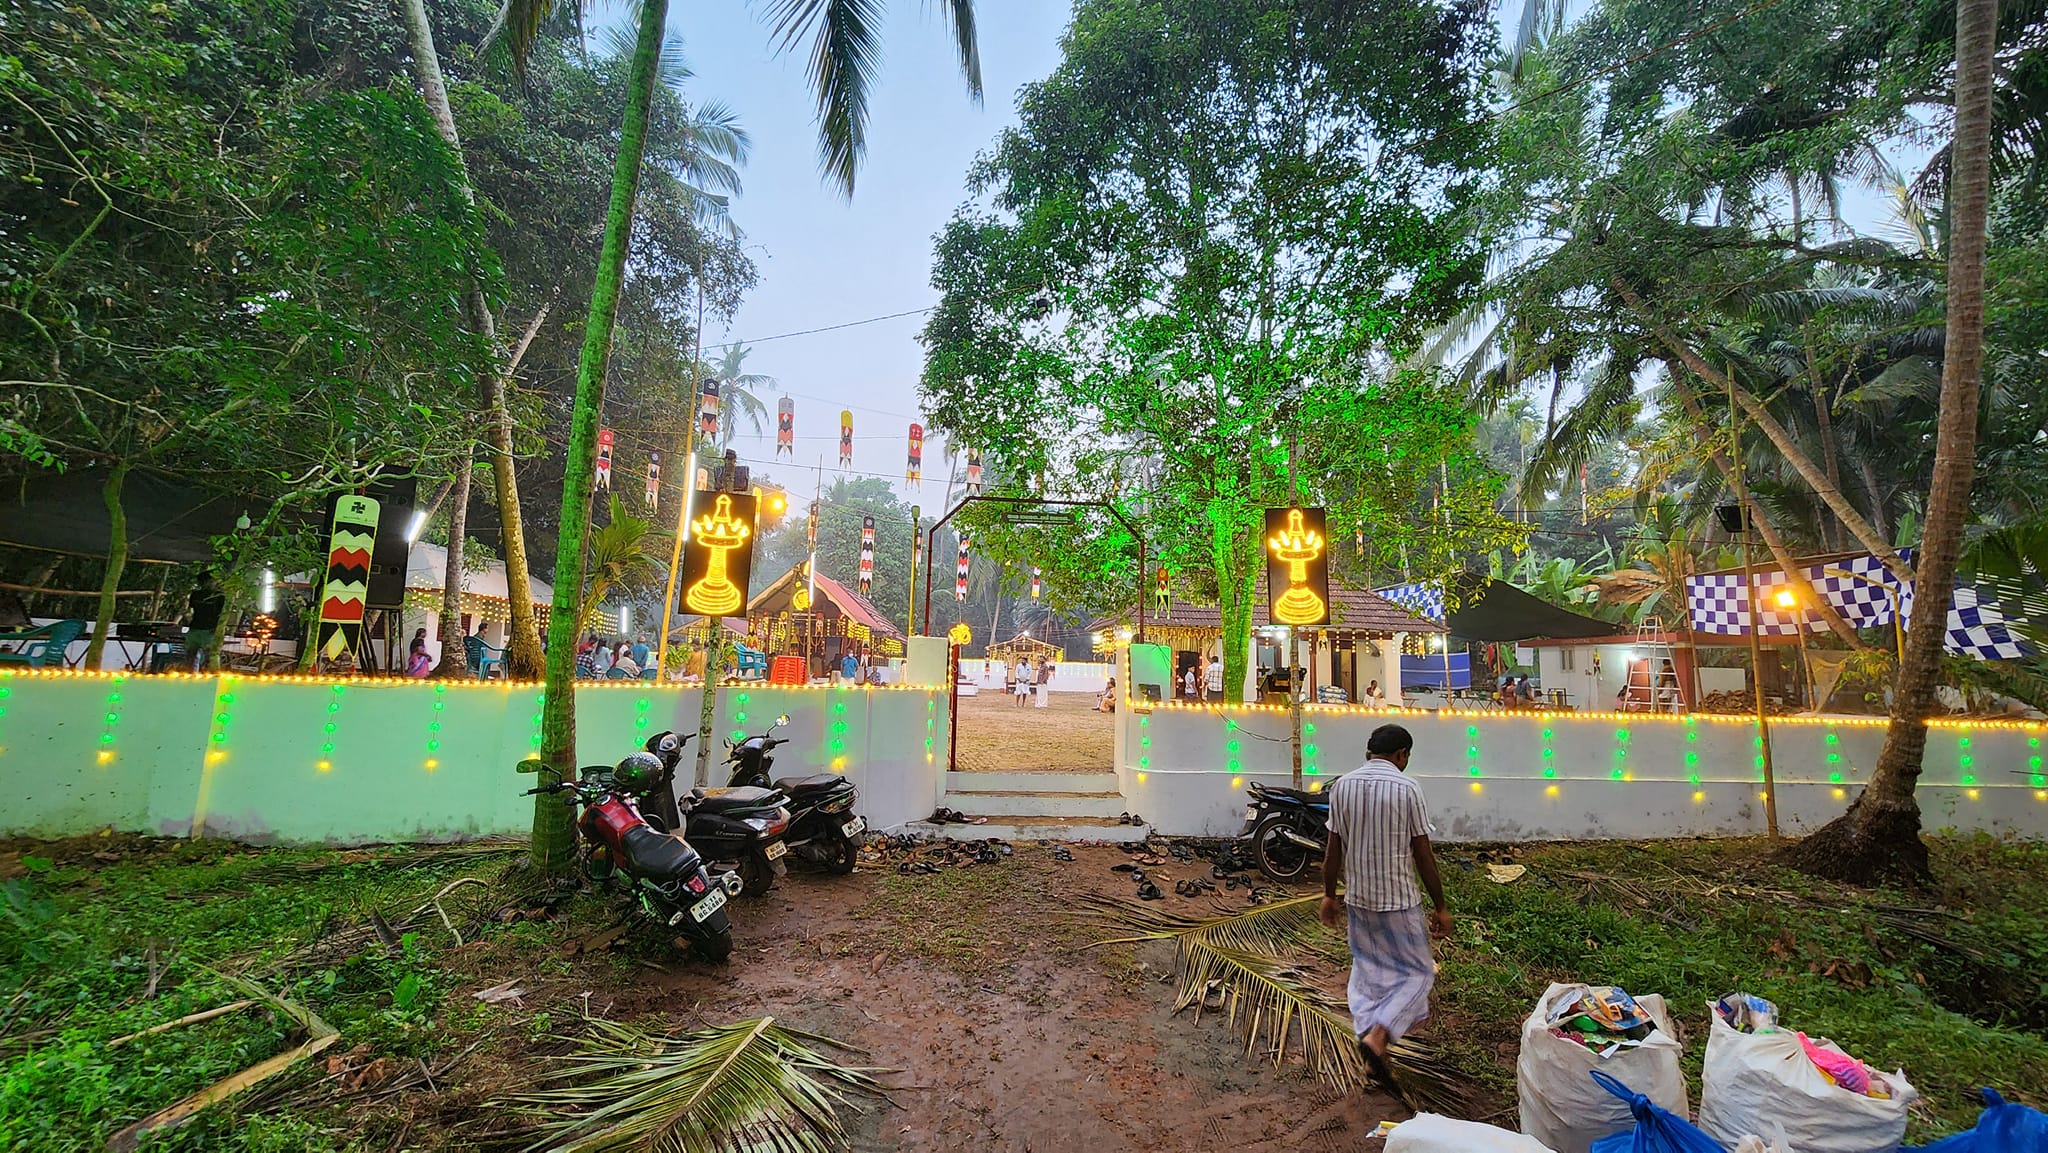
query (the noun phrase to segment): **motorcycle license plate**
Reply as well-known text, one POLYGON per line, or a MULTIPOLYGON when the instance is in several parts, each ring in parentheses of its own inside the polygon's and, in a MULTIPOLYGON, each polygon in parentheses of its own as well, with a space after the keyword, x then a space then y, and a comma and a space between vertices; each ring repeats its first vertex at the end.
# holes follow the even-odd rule
POLYGON ((1256 806, 1247 806, 1245 813, 1245 821, 1252 822, 1258 820, 1259 811, 1256 806))
POLYGON ((768 860, 773 861, 785 856, 788 851, 786 844, 779 840, 769 843, 764 850, 764 854, 768 860))
POLYGON ((842 832, 844 836, 850 839, 862 833, 867 827, 863 818, 856 816, 845 823, 842 827, 842 832))
POLYGON ((728 896, 722 887, 713 886, 701 900, 691 908, 690 913, 693 920, 700 923, 724 907, 728 900, 728 896))

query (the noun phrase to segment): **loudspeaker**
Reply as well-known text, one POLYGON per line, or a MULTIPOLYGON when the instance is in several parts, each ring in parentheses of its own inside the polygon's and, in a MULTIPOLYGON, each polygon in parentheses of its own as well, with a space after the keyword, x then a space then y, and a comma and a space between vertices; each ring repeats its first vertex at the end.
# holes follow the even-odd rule
POLYGON ((371 608, 401 609, 404 604, 410 548, 407 532, 414 518, 418 483, 416 477, 383 479, 370 487, 368 494, 380 502, 380 514, 373 548, 365 604, 371 608))
POLYGON ((1746 506, 1738 504, 1716 505, 1715 511, 1718 521, 1725 532, 1732 536, 1739 536, 1747 530, 1749 518, 1746 506))

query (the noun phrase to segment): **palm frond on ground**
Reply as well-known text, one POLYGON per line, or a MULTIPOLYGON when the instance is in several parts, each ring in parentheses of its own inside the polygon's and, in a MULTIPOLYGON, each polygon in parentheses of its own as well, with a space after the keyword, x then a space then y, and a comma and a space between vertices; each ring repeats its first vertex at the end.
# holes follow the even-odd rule
MULTIPOLYGON (((1313 1074, 1341 1090, 1364 1086, 1370 1078, 1346 1007, 1307 981, 1305 972, 1283 959, 1285 951, 1320 944, 1319 894, 1277 901, 1240 912, 1205 918, 1189 917, 1098 896, 1084 896, 1080 903, 1097 919, 1136 932, 1100 944, 1169 941, 1175 946, 1176 1011, 1220 1009, 1249 1052, 1267 1053, 1278 1066, 1293 1052, 1313 1074)), ((1416 1109, 1461 1116, 1470 1106, 1459 1075, 1427 1041, 1406 1037, 1392 1044, 1386 1059, 1402 1096, 1416 1109)))
POLYGON ((830 1038, 780 1027, 771 1016, 664 1037, 618 1023, 592 1019, 593 1034, 565 1058, 569 1066, 554 1076, 565 1084, 512 1098, 510 1103, 549 1114, 541 1135, 526 1149, 577 1152, 644 1148, 679 1153, 738 1153, 753 1150, 805 1152, 847 1149, 850 1142, 837 1110, 855 1094, 878 1095, 885 1091, 869 1069, 838 1064, 821 1054, 820 1046, 838 1046, 830 1038))

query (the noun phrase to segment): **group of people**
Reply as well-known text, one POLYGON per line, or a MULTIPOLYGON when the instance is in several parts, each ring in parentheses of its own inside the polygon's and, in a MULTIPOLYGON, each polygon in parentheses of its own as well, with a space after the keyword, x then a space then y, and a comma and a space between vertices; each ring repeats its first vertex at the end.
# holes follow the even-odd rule
MULTIPOLYGON (((427 628, 419 627, 415 632, 409 643, 404 675, 414 679, 423 679, 431 675, 436 663, 427 650, 427 628)), ((488 622, 478 621, 474 637, 481 641, 485 636, 488 622)), ((465 634, 461 639, 466 644, 469 638, 465 634)))
POLYGON ((1048 707, 1049 686, 1057 667, 1050 659, 1041 659, 1035 662, 1021 656, 1013 665, 1006 668, 1006 688, 1012 695, 1016 706, 1021 707, 1034 696, 1036 707, 1048 707))
POLYGON ((577 679, 639 679, 650 666, 651 650, 644 634, 629 644, 623 637, 616 639, 593 635, 585 639, 578 647, 575 665, 577 679), (614 669, 619 673, 619 678, 613 678, 614 669))
POLYGON ((1509 709, 1533 707, 1540 701, 1539 690, 1527 675, 1504 674, 1497 691, 1497 698, 1500 704, 1509 709))
POLYGON ((1223 692, 1224 670, 1222 659, 1213 656, 1205 667, 1198 659, 1186 665, 1181 674, 1179 688, 1182 696, 1190 702, 1221 701, 1223 692))

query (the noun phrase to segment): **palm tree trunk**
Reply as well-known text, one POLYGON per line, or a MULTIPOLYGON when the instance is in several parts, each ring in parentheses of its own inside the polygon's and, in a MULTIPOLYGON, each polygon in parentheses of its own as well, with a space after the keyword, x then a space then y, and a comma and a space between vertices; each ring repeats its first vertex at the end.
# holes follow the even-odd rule
POLYGON ((1928 852, 1920 837, 1920 813, 1915 794, 1926 738, 1925 719, 1932 703, 1963 532, 1969 513, 1983 356, 1984 264, 1990 180, 1989 145, 1997 0, 1959 0, 1956 38, 1955 135, 1951 150, 1946 340, 1935 459, 1918 562, 1915 601, 1918 608, 1908 630, 1885 741, 1869 783, 1848 811, 1789 851, 1792 863, 1821 876, 1862 884, 1885 880, 1923 882, 1930 877, 1928 852))
MULTIPOLYGON (((533 605, 513 452, 511 420, 505 399, 520 355, 516 352, 502 369, 479 374, 485 430, 491 453, 494 488, 502 527, 501 556, 506 569, 510 622, 506 651, 507 679, 532 679, 540 675, 541 649, 533 605)), ((406 0, 402 3, 415 74, 440 136, 450 149, 461 180, 461 194, 466 202, 474 204, 474 195, 423 0, 406 0)), ((495 319, 488 308, 481 282, 472 269, 471 282, 463 300, 469 328, 484 337, 494 358, 499 354, 495 319)), ((534 321, 535 330, 548 310, 544 306, 534 321)), ((520 344, 520 352, 532 338, 531 330, 520 344)))
MULTIPOLYGON (((1828 391, 1819 373, 1817 362, 1809 343, 1805 350, 1813 403, 1827 477, 1838 492, 1842 487, 1840 458, 1833 427, 1828 391)), ((1830 547, 1840 550, 1843 546, 1842 536, 1846 529, 1839 516, 1834 516, 1829 537, 1830 547)))
MULTIPOLYGON (((668 0, 642 0, 609 205, 579 365, 567 457, 545 670, 541 759, 563 781, 575 779, 576 745, 573 679, 578 611, 584 580, 584 554, 593 498, 595 447, 612 336, 625 271, 649 114, 668 0)), ((536 798, 530 853, 534 865, 543 872, 566 873, 575 862, 575 832, 571 807, 543 793, 536 798)))
POLYGON ((114 616, 118 589, 128 556, 129 547, 122 493, 131 465, 126 459, 115 460, 102 486, 102 499, 109 516, 109 549, 96 610, 94 631, 81 663, 84 669, 98 670, 114 616))
POLYGON ((461 597, 464 574, 464 542, 466 538, 466 514, 470 498, 472 457, 465 438, 465 451, 458 461, 456 474, 451 485, 448 541, 444 579, 443 599, 439 616, 439 630, 442 642, 441 657, 431 675, 433 679, 466 678, 469 674, 466 658, 466 640, 461 621, 461 597))
POLYGON ((1652 318, 1646 303, 1618 276, 1609 281, 1636 314, 1689 369, 1721 391, 1731 391, 1739 405, 1798 474, 1860 543, 1878 558, 1901 580, 1913 580, 1913 569, 1850 503, 1761 402, 1738 384, 1731 387, 1729 377, 1711 365, 1674 332, 1652 318))

